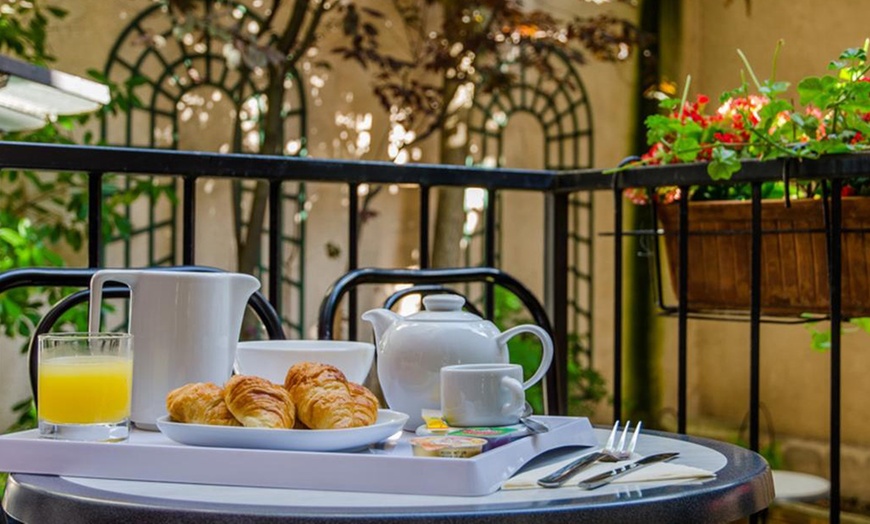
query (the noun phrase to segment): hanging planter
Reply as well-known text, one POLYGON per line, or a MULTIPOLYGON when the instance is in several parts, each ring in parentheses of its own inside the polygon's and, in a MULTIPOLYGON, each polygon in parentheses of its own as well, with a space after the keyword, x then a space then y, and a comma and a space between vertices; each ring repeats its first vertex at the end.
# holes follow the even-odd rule
MULTIPOLYGON (((822 200, 794 200, 789 208, 778 200, 762 201, 761 308, 764 315, 799 315, 804 313, 829 314, 828 255, 822 200)), ((689 220, 687 306, 691 311, 748 311, 750 306, 751 257, 751 201, 711 201, 689 203, 689 220)), ((844 197, 842 201, 842 314, 852 317, 870 315, 870 197, 844 197)), ((658 216, 665 233, 665 249, 673 291, 678 297, 679 251, 679 205, 658 206, 658 216)))
MULTIPOLYGON (((744 55, 740 54, 751 82, 723 94, 713 112, 709 111, 710 98, 699 94, 694 102, 688 99, 688 81, 680 99, 661 100, 662 113, 645 119, 649 149, 633 166, 705 162, 712 182, 727 180, 742 167, 742 160, 815 159, 828 154, 866 154, 870 149, 870 39, 862 48, 847 49, 827 68, 836 73, 803 78, 796 86, 801 106, 795 106, 788 82, 758 79, 744 55)), ((658 217, 666 233, 664 244, 675 293, 678 284, 679 200, 689 199, 689 222, 687 305, 690 310, 747 311, 750 306, 751 266, 751 184, 712 184, 687 187, 628 188, 625 195, 637 204, 657 201, 658 217)), ((823 181, 787 180, 762 183, 759 189, 762 197, 761 309, 767 315, 829 314, 829 260, 823 201, 823 181), (786 193, 792 198, 790 208, 782 202, 786 193)), ((870 229, 870 176, 852 176, 842 180, 842 313, 849 316, 870 316, 870 240, 862 230, 870 229)))

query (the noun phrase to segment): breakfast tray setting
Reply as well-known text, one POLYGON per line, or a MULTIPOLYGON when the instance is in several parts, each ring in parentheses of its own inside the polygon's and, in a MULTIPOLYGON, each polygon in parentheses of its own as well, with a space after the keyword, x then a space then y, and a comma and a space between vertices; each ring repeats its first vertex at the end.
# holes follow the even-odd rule
POLYGON ((526 436, 468 458, 423 457, 414 455, 409 442, 416 434, 405 431, 358 451, 336 452, 298 451, 184 445, 170 439, 161 432, 133 430, 128 441, 117 443, 78 442, 40 438, 37 429, 0 436, 0 471, 117 479, 280 488, 461 496, 483 496, 497 491, 504 482, 535 457, 554 449, 571 446, 596 446, 597 442, 588 418, 540 416, 535 418, 551 428, 547 433, 526 436))

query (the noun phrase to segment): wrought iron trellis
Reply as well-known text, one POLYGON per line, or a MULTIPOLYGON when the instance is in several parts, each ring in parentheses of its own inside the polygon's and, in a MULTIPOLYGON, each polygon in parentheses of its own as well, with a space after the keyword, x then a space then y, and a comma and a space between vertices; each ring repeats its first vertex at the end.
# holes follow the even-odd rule
MULTIPOLYGON (((225 42, 204 31, 179 36, 166 5, 156 4, 138 14, 122 31, 111 50, 103 73, 108 80, 127 89, 127 96, 136 98, 139 102, 128 104, 120 117, 104 118, 101 129, 103 143, 136 147, 183 149, 191 136, 183 130, 184 122, 216 118, 216 108, 228 101, 232 133, 230 141, 219 147, 224 152, 256 152, 262 143, 263 131, 259 117, 264 111, 265 77, 241 66, 229 67, 223 49, 225 42)), ((286 185, 281 198, 285 205, 269 219, 263 238, 269 238, 269 228, 278 229, 281 248, 286 254, 281 260, 294 258, 290 270, 259 263, 260 277, 277 279, 292 294, 289 313, 283 300, 277 303, 285 322, 298 336, 302 335, 304 323, 304 255, 305 233, 304 206, 306 191, 304 183, 286 185), (290 217, 290 226, 282 220, 284 216, 290 217)), ((175 205, 161 211, 152 199, 148 203, 147 218, 138 217, 131 205, 126 210, 128 218, 136 225, 128 237, 113 239, 124 246, 121 262, 124 266, 178 264, 178 214, 175 205), (142 235, 147 237, 146 260, 135 260, 132 247, 142 235)), ((290 64, 285 97, 284 124, 289 135, 296 138, 297 149, 292 154, 306 155, 307 111, 297 71, 290 64)), ((240 27, 251 28, 261 27, 264 20, 243 4, 231 0, 202 3, 207 17, 233 17, 240 27)), ((237 236, 244 232, 248 223, 240 217, 250 204, 253 181, 235 180, 233 191, 233 204, 236 210, 234 225, 237 236)), ((174 184, 176 190, 195 192, 198 187, 193 179, 182 188, 174 180, 155 182, 174 184)), ((206 148, 216 147, 212 144, 196 144, 206 148)), ((193 245, 184 245, 182 249, 194 249, 193 245)))
MULTIPOLYGON (((224 43, 206 32, 177 37, 171 17, 164 5, 155 5, 136 16, 121 33, 110 53, 105 69, 106 79, 129 87, 129 94, 142 102, 128 105, 121 118, 103 120, 102 137, 106 143, 141 147, 183 149, 184 136, 180 121, 213 102, 195 94, 211 87, 213 96, 231 99, 234 113, 232 143, 225 149, 239 153, 252 149, 243 136, 263 135, 257 117, 262 111, 263 78, 228 66, 222 50, 224 43)), ((589 168, 592 164, 592 122, 588 98, 579 75, 564 55, 557 52, 550 55, 550 75, 523 66, 522 59, 507 65, 517 70, 518 83, 508 93, 479 97, 472 112, 471 136, 478 139, 477 150, 485 159, 491 146, 497 150, 497 164, 502 165, 504 143, 501 131, 510 115, 523 111, 534 115, 543 130, 544 167, 551 169, 589 168)), ((591 193, 581 192, 571 197, 572 233, 572 332, 578 336, 577 353, 591 366, 591 314, 592 206, 591 193)), ((269 227, 281 228, 280 245, 299 256, 290 275, 276 267, 277 277, 295 294, 296 316, 284 315, 285 321, 301 337, 304 324, 305 185, 301 183, 284 193, 283 199, 291 208, 281 214, 300 219, 293 234, 284 234, 281 220, 270 221, 269 227)), ((177 263, 177 211, 173 206, 160 217, 154 202, 149 200, 146 224, 136 226, 129 237, 116 239, 124 244, 123 265, 134 265, 131 247, 138 236, 147 235, 148 255, 142 265, 177 263)), ((299 137, 298 154, 305 154, 307 121, 304 92, 299 88, 298 75, 291 67, 290 109, 284 116, 299 137)), ((240 3, 231 1, 205 2, 202 7, 208 16, 233 16, 241 27, 263 24, 257 14, 240 3)), ((497 246, 484 246, 484 264, 498 264, 497 246)), ((245 207, 244 192, 236 190, 233 197, 236 210, 245 207)), ((237 217, 235 224, 237 235, 248 225, 237 217)), ((263 263, 260 268, 264 276, 272 269, 263 263)), ((495 213, 498 205, 488 205, 486 213, 495 213)), ((132 208, 127 207, 128 218, 134 219, 132 208)), ((195 184, 183 190, 196 191, 195 184)))

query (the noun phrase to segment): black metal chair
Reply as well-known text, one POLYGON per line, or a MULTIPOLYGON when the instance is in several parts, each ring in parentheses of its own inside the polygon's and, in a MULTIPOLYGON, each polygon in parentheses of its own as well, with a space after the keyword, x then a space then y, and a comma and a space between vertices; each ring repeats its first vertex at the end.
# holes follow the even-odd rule
MULTIPOLYGON (((88 301, 90 294, 88 289, 91 278, 95 272, 104 268, 23 268, 0 273, 0 293, 16 288, 25 287, 80 287, 85 288, 66 297, 53 306, 41 319, 32 332, 29 344, 28 365, 33 399, 37 402, 38 362, 37 339, 39 334, 47 333, 60 320, 61 316, 72 308, 88 301)), ((257 291, 249 298, 248 305, 263 324, 270 339, 285 339, 280 316, 272 305, 261 292, 257 291)), ((149 268, 154 270, 177 271, 221 272, 220 269, 203 266, 173 266, 149 268)), ((129 298, 130 291, 127 286, 105 286, 103 293, 104 298, 129 298)))
MULTIPOLYGON (((384 307, 390 308, 402 298, 412 294, 423 295, 442 292, 463 295, 446 284, 479 283, 501 287, 514 294, 523 304, 536 324, 542 327, 555 340, 549 316, 541 303, 521 282, 502 270, 490 267, 473 267, 469 268, 425 269, 396 269, 362 268, 349 271, 332 284, 321 304, 318 322, 318 335, 320 339, 333 339, 333 324, 342 300, 347 293, 362 285, 393 284, 412 284, 412 287, 400 290, 390 296, 385 302, 384 307)), ((563 384, 567 373, 567 362, 566 349, 555 346, 553 362, 544 381, 545 410, 550 414, 558 414, 567 394, 558 385, 563 384)), ((466 301, 466 308, 483 317, 470 301, 466 301)), ((355 307, 351 307, 351 317, 355 316, 355 307)))

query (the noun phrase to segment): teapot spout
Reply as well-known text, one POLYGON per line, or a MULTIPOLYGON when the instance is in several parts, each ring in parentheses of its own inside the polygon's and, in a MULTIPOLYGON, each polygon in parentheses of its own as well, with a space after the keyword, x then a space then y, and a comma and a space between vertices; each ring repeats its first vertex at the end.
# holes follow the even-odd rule
POLYGON ((388 309, 381 308, 367 311, 361 316, 362 320, 368 321, 372 324, 374 331, 376 340, 380 340, 382 336, 390 326, 395 324, 403 319, 402 316, 388 309))

